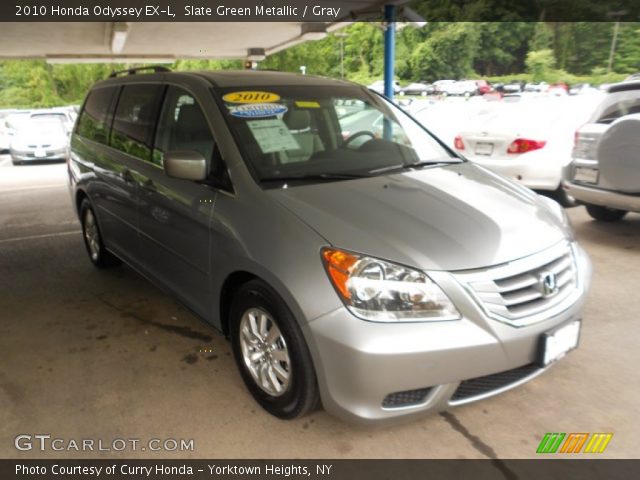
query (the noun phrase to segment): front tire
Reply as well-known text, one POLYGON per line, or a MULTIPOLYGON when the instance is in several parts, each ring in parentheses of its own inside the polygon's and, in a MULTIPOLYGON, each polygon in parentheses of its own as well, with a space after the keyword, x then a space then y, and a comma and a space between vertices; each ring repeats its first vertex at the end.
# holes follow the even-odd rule
POLYGON ((316 377, 311 357, 302 334, 295 319, 285 303, 273 289, 261 280, 252 280, 241 287, 233 298, 230 313, 230 334, 232 347, 235 359, 245 384, 256 401, 267 411, 273 415, 282 419, 293 419, 304 415, 316 407, 319 397, 316 377))
POLYGON ((94 210, 86 198, 82 201, 80 208, 80 215, 83 237, 86 249, 91 262, 98 268, 104 269, 119 265, 122 261, 106 250, 97 221, 94 210))
POLYGON ((615 222, 621 220, 628 212, 624 210, 615 209, 597 205, 590 204, 586 204, 586 209, 590 216, 596 220, 606 222, 615 222))

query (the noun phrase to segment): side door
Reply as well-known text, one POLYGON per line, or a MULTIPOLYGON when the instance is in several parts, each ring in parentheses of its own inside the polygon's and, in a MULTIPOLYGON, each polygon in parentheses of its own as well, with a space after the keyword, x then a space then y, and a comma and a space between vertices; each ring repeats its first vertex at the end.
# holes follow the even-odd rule
POLYGON ((107 187, 106 193, 101 200, 101 213, 109 231, 116 232, 107 245, 117 254, 133 264, 138 264, 140 249, 138 234, 138 208, 140 184, 139 167, 151 159, 153 134, 165 87, 160 84, 127 84, 122 87, 116 106, 109 138, 109 152, 97 165, 96 171, 107 187))
POLYGON ((192 93, 177 86, 170 86, 166 93, 157 128, 152 161, 141 170, 139 221, 141 248, 144 256, 145 268, 197 312, 206 317, 210 316, 211 237, 209 228, 219 190, 216 183, 217 173, 221 169, 226 173, 211 130, 203 110, 192 93), (165 174, 162 162, 165 154, 173 151, 194 151, 200 153, 209 163, 210 178, 202 182, 171 178, 165 174))
POLYGON ((72 146, 74 162, 78 164, 79 170, 83 177, 91 179, 84 182, 90 200, 94 206, 104 242, 107 248, 122 257, 129 257, 138 248, 136 200, 135 201, 136 186, 124 173, 125 167, 114 150, 109 145, 114 109, 121 86, 98 87, 91 91, 87 98, 79 119, 72 146))

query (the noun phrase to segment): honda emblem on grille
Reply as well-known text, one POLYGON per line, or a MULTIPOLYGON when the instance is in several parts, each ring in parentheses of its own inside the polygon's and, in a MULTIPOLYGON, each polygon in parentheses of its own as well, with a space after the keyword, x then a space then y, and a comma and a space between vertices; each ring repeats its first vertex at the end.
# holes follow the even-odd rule
POLYGON ((538 282, 539 288, 544 298, 547 298, 553 296, 558 293, 559 289, 557 282, 557 277, 555 273, 551 272, 543 272, 540 276, 538 282))

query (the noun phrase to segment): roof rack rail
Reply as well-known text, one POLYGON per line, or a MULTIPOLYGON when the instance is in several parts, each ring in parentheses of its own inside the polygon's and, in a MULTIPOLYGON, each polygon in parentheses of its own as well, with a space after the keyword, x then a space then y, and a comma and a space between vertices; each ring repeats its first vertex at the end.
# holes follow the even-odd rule
POLYGON ((121 74, 134 75, 138 73, 138 72, 151 70, 155 73, 169 72, 171 71, 168 67, 161 66, 155 65, 157 66, 149 66, 133 68, 117 71, 112 71, 109 76, 109 78, 114 78, 121 74))

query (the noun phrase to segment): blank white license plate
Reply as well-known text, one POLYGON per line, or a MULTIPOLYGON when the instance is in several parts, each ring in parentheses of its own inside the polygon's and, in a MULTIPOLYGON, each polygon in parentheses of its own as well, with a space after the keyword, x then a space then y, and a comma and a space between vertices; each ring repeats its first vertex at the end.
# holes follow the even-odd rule
POLYGON ((581 322, 577 320, 571 322, 551 331, 543 333, 541 342, 542 348, 540 358, 540 362, 542 366, 546 366, 562 358, 570 351, 574 349, 578 346, 581 326, 581 322))
POLYGON ((493 143, 485 142, 477 142, 475 146, 475 154, 478 155, 483 155, 488 156, 492 155, 493 151, 494 145, 493 143))
POLYGON ((597 184, 598 178, 598 170, 587 168, 583 168, 579 167, 575 169, 574 178, 575 181, 588 183, 597 184))
POLYGON ((34 156, 37 158, 41 158, 46 157, 46 151, 43 149, 36 149, 34 153, 34 156))

